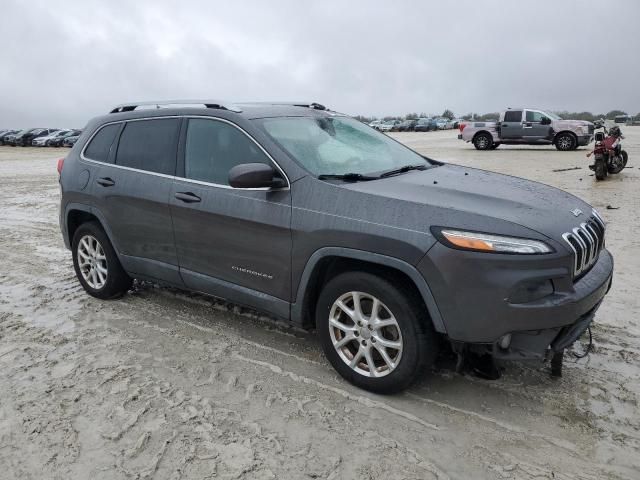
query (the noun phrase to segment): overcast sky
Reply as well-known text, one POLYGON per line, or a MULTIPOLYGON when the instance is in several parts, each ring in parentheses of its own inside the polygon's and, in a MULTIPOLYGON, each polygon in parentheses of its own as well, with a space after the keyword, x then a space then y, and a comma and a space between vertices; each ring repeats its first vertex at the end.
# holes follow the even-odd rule
POLYGON ((451 0, 429 1, 229 1, 80 1, 3 0, 0 35, 0 127, 83 126, 88 119, 123 101, 183 98, 216 98, 232 100, 311 100, 349 114, 381 115, 414 112, 441 113, 446 107, 457 113, 497 111, 509 106, 531 106, 560 110, 606 111, 619 108, 634 114, 640 112, 640 1, 511 1, 451 0))

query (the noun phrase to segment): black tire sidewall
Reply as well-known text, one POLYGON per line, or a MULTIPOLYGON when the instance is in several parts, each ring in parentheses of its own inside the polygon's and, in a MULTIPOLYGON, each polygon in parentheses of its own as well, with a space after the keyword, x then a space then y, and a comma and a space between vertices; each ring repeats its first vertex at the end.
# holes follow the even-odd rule
POLYGON ((435 359, 436 344, 426 340, 435 338, 429 325, 425 325, 415 303, 393 284, 375 275, 364 272, 348 272, 336 276, 325 285, 318 299, 315 316, 318 335, 325 354, 332 365, 341 376, 358 387, 378 393, 388 394, 402 390, 409 386, 424 369, 424 367, 435 359), (330 310, 335 300, 349 291, 359 291, 375 296, 388 307, 396 319, 400 328, 403 341, 403 350, 400 362, 394 371, 383 377, 373 378, 362 375, 353 370, 342 360, 332 344, 328 323, 330 310))
POLYGON ((607 169, 604 163, 604 160, 600 159, 601 160, 596 160, 594 170, 596 179, 599 180, 604 180, 606 177, 607 173, 607 169))
POLYGON ((489 137, 491 136, 490 135, 485 133, 481 133, 476 136, 473 141, 474 146, 479 150, 490 150, 493 143, 493 139, 489 137), (478 140, 481 138, 485 138, 485 145, 486 146, 482 147, 478 145, 478 140))
POLYGON ((108 237, 100 225, 94 222, 89 222, 80 226, 74 234, 72 242, 72 253, 74 269, 77 277, 84 289, 91 295, 97 298, 104 299, 113 299, 121 296, 128 290, 131 285, 131 280, 122 268, 116 253, 108 237), (78 245, 81 239, 87 235, 91 235, 99 242, 102 247, 106 257, 107 269, 107 279, 104 286, 99 289, 95 289, 90 286, 83 277, 80 270, 78 259, 78 245))
POLYGON ((561 151, 571 151, 576 149, 578 145, 577 146, 577 141, 576 139, 572 134, 568 133, 563 133, 559 135, 558 135, 555 140, 556 148, 561 151), (570 139, 571 143, 569 147, 565 149, 560 147, 560 140, 564 137, 566 137, 570 139))

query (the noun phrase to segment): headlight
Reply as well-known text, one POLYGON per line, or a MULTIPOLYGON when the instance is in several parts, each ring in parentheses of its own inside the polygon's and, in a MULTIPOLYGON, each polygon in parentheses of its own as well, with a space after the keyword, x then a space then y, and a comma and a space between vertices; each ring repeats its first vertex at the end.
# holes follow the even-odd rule
POLYGON ((553 252, 553 249, 545 243, 537 240, 488 234, 447 229, 442 229, 440 233, 444 243, 455 248, 477 251, 497 253, 536 254, 541 254, 553 252))

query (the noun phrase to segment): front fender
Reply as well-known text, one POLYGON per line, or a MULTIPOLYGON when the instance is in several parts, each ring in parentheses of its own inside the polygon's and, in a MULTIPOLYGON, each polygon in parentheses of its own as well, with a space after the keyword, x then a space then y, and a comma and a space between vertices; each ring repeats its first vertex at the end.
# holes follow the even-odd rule
POLYGON ((303 305, 305 294, 315 268, 320 260, 327 257, 338 257, 372 263, 395 269, 407 275, 413 282, 424 300, 436 331, 442 333, 446 333, 444 322, 436 304, 435 299, 425 279, 414 266, 402 260, 384 255, 360 250, 342 247, 324 247, 315 251, 308 260, 303 271, 297 290, 296 301, 291 304, 291 320, 295 323, 302 323, 303 305))

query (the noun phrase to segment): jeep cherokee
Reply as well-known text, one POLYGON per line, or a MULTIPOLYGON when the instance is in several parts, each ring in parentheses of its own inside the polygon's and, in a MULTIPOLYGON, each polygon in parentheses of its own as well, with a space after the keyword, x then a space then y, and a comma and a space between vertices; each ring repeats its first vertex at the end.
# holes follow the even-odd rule
POLYGON ((61 193, 60 226, 80 283, 89 294, 104 300, 125 295, 135 277, 219 297, 263 311, 305 327, 315 327, 328 360, 343 377, 363 388, 382 393, 400 391, 416 379, 433 361, 444 338, 459 352, 472 351, 503 359, 543 359, 551 353, 561 352, 586 330, 611 284, 613 261, 605 246, 605 224, 593 207, 565 192, 539 183, 465 167, 444 164, 425 157, 356 120, 316 104, 230 104, 214 101, 121 104, 107 115, 91 120, 66 158, 59 161, 61 193))

